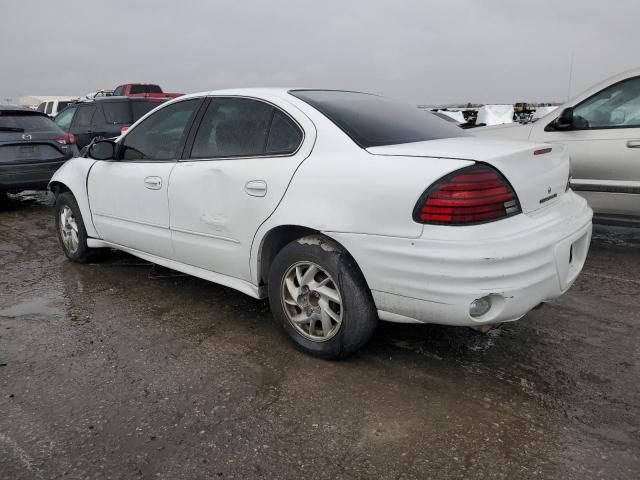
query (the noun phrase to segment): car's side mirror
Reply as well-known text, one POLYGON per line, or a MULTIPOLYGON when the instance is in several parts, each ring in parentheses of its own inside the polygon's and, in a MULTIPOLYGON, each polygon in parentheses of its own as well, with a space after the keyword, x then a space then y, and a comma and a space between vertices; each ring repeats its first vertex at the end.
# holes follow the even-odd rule
POLYGON ((563 110, 560 115, 555 121, 553 125, 555 129, 560 130, 569 130, 574 127, 574 111, 573 107, 568 107, 563 110))
POLYGON ((114 160, 116 157, 117 148, 117 144, 111 140, 102 140, 92 144, 89 148, 89 152, 88 153, 89 157, 98 160, 114 160))

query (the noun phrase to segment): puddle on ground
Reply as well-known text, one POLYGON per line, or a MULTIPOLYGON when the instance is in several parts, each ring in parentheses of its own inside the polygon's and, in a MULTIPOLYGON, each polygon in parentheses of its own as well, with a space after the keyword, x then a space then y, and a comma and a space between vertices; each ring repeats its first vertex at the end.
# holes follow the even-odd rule
POLYGON ((11 318, 29 315, 52 315, 61 314, 63 310, 62 306, 55 305, 55 300, 44 297, 36 297, 6 308, 0 309, 0 317, 7 317, 11 318))

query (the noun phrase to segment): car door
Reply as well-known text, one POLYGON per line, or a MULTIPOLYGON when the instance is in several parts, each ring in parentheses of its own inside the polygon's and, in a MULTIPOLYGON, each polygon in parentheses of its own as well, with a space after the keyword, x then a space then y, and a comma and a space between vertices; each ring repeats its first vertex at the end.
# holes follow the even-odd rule
POLYGON ((284 100, 271 99, 274 103, 265 100, 242 97, 212 97, 187 147, 185 156, 172 172, 169 196, 173 245, 176 257, 181 262, 222 274, 246 280, 250 279, 249 259, 252 241, 259 227, 275 209, 283 196, 296 169, 310 153, 315 137, 315 129, 309 119, 284 100))
POLYGON ((164 258, 173 258, 169 226, 169 208, 167 195, 170 175, 182 150, 187 133, 201 99, 188 99, 168 105, 147 118, 133 129, 120 141, 116 161, 96 161, 90 171, 87 185, 93 223, 101 238, 112 243, 164 258))
POLYGON ((640 77, 634 77, 609 86, 582 101, 574 106, 574 127, 568 130, 559 130, 555 128, 553 122, 534 126, 530 139, 562 143, 569 148, 572 164, 573 188, 587 199, 597 214, 611 215, 640 216, 640 77))
POLYGON ((95 114, 96 108, 95 104, 91 103, 79 105, 76 113, 71 124, 71 132, 76 138, 76 145, 81 149, 90 143, 93 138, 92 122, 95 114))

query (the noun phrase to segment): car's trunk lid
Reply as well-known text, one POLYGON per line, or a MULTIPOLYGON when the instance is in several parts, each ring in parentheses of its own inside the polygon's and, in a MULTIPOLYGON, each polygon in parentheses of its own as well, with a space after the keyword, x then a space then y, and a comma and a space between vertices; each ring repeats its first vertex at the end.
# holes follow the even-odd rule
POLYGON ((514 188, 524 213, 528 213, 553 203, 564 194, 570 171, 568 152, 561 145, 535 144, 529 142, 496 140, 470 137, 455 138, 367 148, 368 152, 375 155, 426 157, 436 160, 445 158, 476 161, 492 166, 504 175, 514 188))

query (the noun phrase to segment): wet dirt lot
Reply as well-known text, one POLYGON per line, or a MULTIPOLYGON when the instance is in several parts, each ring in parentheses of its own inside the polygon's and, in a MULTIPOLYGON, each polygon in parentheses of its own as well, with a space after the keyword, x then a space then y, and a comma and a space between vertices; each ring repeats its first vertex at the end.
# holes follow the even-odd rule
POLYGON ((117 252, 101 263, 73 265, 62 254, 54 234, 50 196, 35 194, 12 197, 0 207, 0 479, 100 478, 131 479, 269 478, 424 479, 471 478, 640 479, 640 234, 615 231, 597 232, 584 272, 569 293, 518 322, 504 325, 485 336, 470 330, 436 326, 406 326, 382 323, 372 343, 362 352, 342 362, 323 362, 294 351, 272 324, 268 305, 232 290, 151 265, 117 252))

